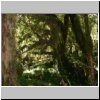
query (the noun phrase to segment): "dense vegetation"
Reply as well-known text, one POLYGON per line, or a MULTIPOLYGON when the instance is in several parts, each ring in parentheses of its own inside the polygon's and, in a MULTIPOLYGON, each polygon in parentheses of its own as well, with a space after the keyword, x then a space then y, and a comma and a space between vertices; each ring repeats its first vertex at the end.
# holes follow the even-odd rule
POLYGON ((98 31, 98 15, 96 14, 21 14, 11 15, 7 14, 9 15, 2 15, 2 31, 3 37, 2 42, 3 40, 2 49, 2 85, 11 85, 32 86, 85 86, 98 85, 98 31))

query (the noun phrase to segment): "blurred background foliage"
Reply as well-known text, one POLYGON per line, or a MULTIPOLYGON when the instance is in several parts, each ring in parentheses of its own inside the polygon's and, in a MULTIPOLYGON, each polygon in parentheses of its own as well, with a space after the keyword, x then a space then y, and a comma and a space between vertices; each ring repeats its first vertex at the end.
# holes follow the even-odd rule
MULTIPOLYGON (((16 46, 17 48, 16 53, 16 57, 17 59, 16 64, 18 76, 18 81, 20 85, 25 86, 62 86, 71 85, 78 86, 85 85, 89 85, 89 81, 87 76, 85 74, 85 80, 83 76, 83 72, 81 72, 81 68, 85 68, 83 67, 88 65, 84 59, 84 55, 78 44, 76 40, 75 35, 73 32, 71 24, 71 20, 69 19, 67 34, 67 38, 65 35, 65 41, 61 36, 61 31, 58 26, 64 24, 64 20, 65 14, 18 14, 17 17, 17 27, 15 36, 16 38, 16 46), (62 71, 60 72, 59 62, 63 63, 65 64, 62 71), (62 47, 58 51, 57 47, 60 43, 64 43, 64 48, 62 47), (64 54, 64 55, 62 60, 59 60, 59 56, 63 56, 61 55, 65 49, 64 54), (63 60, 64 59, 66 59, 67 57, 68 62, 63 60), (65 78, 67 75, 67 82, 66 82, 65 78), (65 72, 66 69, 69 70, 65 72)), ((96 84, 97 86, 98 60, 98 15, 96 14, 88 14, 90 30, 90 34, 92 39, 93 45, 93 58, 95 62, 94 64, 96 77, 96 84)), ((77 15, 80 21, 82 27, 83 33, 85 30, 84 19, 84 15, 80 14, 77 15)), ((85 42, 82 39, 81 42, 85 42)), ((67 25, 63 26, 66 27, 66 26, 67 25)))

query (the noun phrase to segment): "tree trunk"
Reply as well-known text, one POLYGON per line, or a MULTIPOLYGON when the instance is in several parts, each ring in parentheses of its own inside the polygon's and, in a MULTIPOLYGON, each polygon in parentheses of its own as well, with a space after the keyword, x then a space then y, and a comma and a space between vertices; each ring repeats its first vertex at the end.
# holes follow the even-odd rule
POLYGON ((84 16, 85 30, 85 35, 87 40, 88 40, 90 48, 90 51, 89 49, 86 55, 88 55, 86 57, 88 62, 89 68, 89 73, 90 85, 94 85, 94 79, 95 81, 94 72, 94 62, 92 54, 93 52, 93 45, 92 40, 90 34, 91 32, 89 24, 88 15, 86 14, 82 15, 84 16))
POLYGON ((69 67, 68 63, 69 65, 68 60, 65 54, 66 50, 65 45, 68 31, 69 17, 70 16, 65 15, 64 18, 64 23, 61 27, 60 25, 60 29, 57 29, 57 26, 56 28, 57 24, 56 26, 51 28, 52 30, 52 35, 53 33, 52 37, 54 41, 55 46, 54 44, 53 47, 55 58, 57 61, 58 65, 58 69, 62 78, 63 82, 63 85, 70 85, 67 74, 69 74, 66 72, 68 72, 67 68, 69 68, 69 67))
POLYGON ((70 15, 70 17, 72 25, 72 29, 75 34, 76 40, 80 48, 84 54, 86 59, 88 63, 89 69, 89 75, 90 85, 94 85, 94 79, 95 81, 94 76, 94 63, 92 55, 93 50, 93 46, 92 41, 90 34, 90 30, 88 22, 88 16, 86 15, 84 15, 85 31, 84 33, 82 30, 82 29, 79 18, 78 16, 74 14, 75 15, 70 15))
POLYGON ((15 36, 14 36, 16 24, 15 25, 16 21, 16 15, 14 15, 6 14, 8 15, 4 14, 2 16, 2 85, 5 86, 11 86, 16 85, 16 78, 17 80, 16 76, 17 77, 16 73, 15 62, 15 36))
POLYGON ((94 65, 93 61, 94 63, 93 58, 91 53, 88 53, 86 58, 87 58, 88 63, 89 67, 89 73, 90 85, 94 85, 94 79, 95 81, 94 72, 94 65))

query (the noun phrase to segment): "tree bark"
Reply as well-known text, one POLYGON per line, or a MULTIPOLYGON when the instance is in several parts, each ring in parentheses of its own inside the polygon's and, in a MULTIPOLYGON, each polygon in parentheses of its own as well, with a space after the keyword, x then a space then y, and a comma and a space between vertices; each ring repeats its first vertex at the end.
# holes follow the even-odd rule
POLYGON ((94 65, 93 54, 92 56, 93 52, 93 45, 92 40, 90 35, 91 31, 90 29, 88 15, 86 14, 84 14, 84 18, 85 28, 85 34, 86 38, 88 41, 90 48, 91 49, 87 51, 90 51, 86 54, 87 56, 86 57, 88 62, 89 68, 89 73, 90 85, 94 85, 94 79, 95 81, 94 73, 95 75, 94 70, 94 65))
MULTIPOLYGON (((52 37, 54 41, 54 45, 55 44, 53 47, 55 58, 57 61, 58 65, 58 69, 62 78, 63 82, 63 85, 70 85, 69 80, 67 75, 69 74, 66 72, 70 71, 66 69, 69 68, 67 69, 71 68, 69 64, 68 60, 65 54, 66 50, 65 46, 68 32, 69 18, 68 14, 67 16, 66 14, 64 17, 64 24, 58 24, 54 26, 56 27, 53 26, 51 27, 52 31, 51 33, 53 34, 52 37), (55 26, 59 25, 59 29, 55 26)), ((57 22, 62 23, 60 21, 57 22)))
POLYGON ((74 14, 75 15, 70 15, 70 17, 72 25, 72 29, 75 35, 76 39, 77 42, 80 48, 85 56, 85 57, 87 60, 89 68, 89 75, 90 85, 94 85, 94 79, 95 81, 94 76, 94 63, 92 54, 93 50, 93 46, 92 41, 90 34, 90 30, 88 21, 88 17, 86 14, 84 17, 85 28, 85 32, 82 31, 82 29, 79 18, 78 16, 74 14))
POLYGON ((14 36, 16 24, 16 15, 4 14, 2 16, 2 85, 5 86, 9 86, 16 85, 17 75, 16 75, 15 60, 15 36, 14 36))

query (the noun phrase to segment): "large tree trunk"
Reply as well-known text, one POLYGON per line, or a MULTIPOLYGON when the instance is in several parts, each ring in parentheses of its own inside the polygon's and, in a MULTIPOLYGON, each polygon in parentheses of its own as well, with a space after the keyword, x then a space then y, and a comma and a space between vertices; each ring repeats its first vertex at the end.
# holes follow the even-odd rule
POLYGON ((62 85, 70 85, 68 78, 68 70, 66 69, 70 67, 71 68, 69 64, 68 61, 68 60, 65 54, 66 52, 66 48, 65 47, 68 31, 69 17, 70 16, 66 15, 64 17, 64 24, 60 24, 60 23, 58 20, 59 23, 56 25, 52 27, 52 35, 53 33, 52 37, 54 41, 55 46, 54 44, 53 47, 55 58, 57 61, 58 65, 58 69, 62 78, 62 85), (59 29, 55 26, 58 26, 59 25, 59 29))
POLYGON ((72 25, 72 29, 75 34, 76 40, 80 47, 80 48, 83 52, 83 54, 84 54, 88 64, 89 68, 89 75, 90 85, 94 85, 94 79, 95 81, 94 76, 94 63, 92 54, 93 50, 93 46, 92 41, 90 34, 89 26, 88 21, 88 16, 86 15, 84 15, 85 31, 84 33, 82 30, 82 29, 79 18, 78 16, 74 14, 75 15, 70 15, 70 17, 72 25))
POLYGON ((16 15, 4 14, 2 16, 2 85, 5 86, 11 86, 16 85, 16 78, 17 80, 16 76, 17 78, 16 74, 15 61, 15 36, 14 36, 16 24, 15 25, 16 21, 16 15))
POLYGON ((93 52, 93 45, 92 40, 90 34, 91 32, 89 24, 88 15, 86 14, 84 14, 84 18, 85 28, 85 34, 86 38, 88 41, 86 42, 88 42, 90 47, 86 55, 88 55, 86 57, 88 62, 89 68, 89 78, 92 86, 93 84, 94 86, 94 79, 95 81, 94 73, 95 75, 94 70, 94 65, 93 54, 92 56, 93 52))

